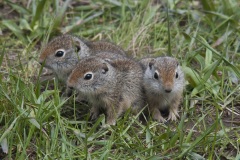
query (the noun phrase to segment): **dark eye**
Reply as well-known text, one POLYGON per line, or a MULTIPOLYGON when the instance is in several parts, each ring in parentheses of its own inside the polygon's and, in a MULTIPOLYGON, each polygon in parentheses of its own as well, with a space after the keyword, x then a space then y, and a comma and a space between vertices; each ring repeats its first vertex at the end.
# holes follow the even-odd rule
POLYGON ((159 78, 157 77, 159 77, 157 72, 154 73, 154 78, 157 79, 159 78))
POLYGON ((85 80, 89 80, 92 79, 92 74, 86 74, 84 77, 85 80))
POLYGON ((79 52, 81 50, 80 46, 76 46, 76 52, 79 52))
POLYGON ((176 71, 176 76, 175 74, 176 80, 179 76, 177 72, 176 71))
POLYGON ((64 55, 64 51, 60 51, 62 50, 58 51, 57 51, 55 55, 57 57, 62 57, 64 55))

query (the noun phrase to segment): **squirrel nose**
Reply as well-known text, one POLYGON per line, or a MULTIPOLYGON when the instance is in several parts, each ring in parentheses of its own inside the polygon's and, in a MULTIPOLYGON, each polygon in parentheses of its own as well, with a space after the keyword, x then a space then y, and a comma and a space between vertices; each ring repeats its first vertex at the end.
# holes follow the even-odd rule
POLYGON ((74 89, 74 87, 70 86, 67 87, 72 90, 74 89))
POLYGON ((43 65, 43 61, 41 60, 38 61, 40 65, 43 65))
POLYGON ((67 83, 67 88, 70 88, 68 89, 73 90, 74 88, 72 84, 71 83, 67 83))
POLYGON ((165 89, 166 94, 167 93, 169 93, 173 90, 169 88, 167 89, 165 89))
POLYGON ((38 61, 40 65, 44 65, 46 60, 40 57, 38 60, 38 61))
POLYGON ((164 85, 164 89, 166 93, 170 93, 171 92, 173 87, 172 86, 170 83, 168 83, 164 85))

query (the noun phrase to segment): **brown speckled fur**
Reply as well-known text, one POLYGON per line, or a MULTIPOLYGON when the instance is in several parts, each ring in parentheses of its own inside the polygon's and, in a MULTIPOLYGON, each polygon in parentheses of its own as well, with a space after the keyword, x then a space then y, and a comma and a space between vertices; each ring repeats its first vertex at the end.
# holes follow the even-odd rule
POLYGON ((99 41, 100 42, 93 42, 87 41, 75 36, 69 35, 62 35, 55 38, 47 44, 45 48, 42 51, 39 58, 39 62, 41 63, 45 62, 45 67, 46 67, 52 70, 60 80, 66 82, 67 78, 79 60, 80 59, 87 56, 94 55, 105 56, 105 57, 109 56, 109 59, 114 59, 125 56, 125 52, 118 46, 112 43, 99 41), (64 57, 55 57, 55 52, 60 49, 62 49, 66 52, 64 57), (76 52, 76 46, 81 49, 80 50, 77 54, 76 52))
POLYGON ((160 57, 156 58, 145 58, 140 61, 143 69, 145 69, 143 86, 144 86, 146 96, 149 109, 153 118, 154 119, 160 122, 165 122, 166 120, 162 116, 160 112, 167 109, 169 112, 168 119, 175 120, 179 117, 178 112, 178 108, 181 101, 184 87, 184 75, 176 59, 169 57, 160 57), (154 74, 158 74, 158 78, 154 78, 154 74))
MULTIPOLYGON (((87 41, 75 36, 69 35, 62 35, 55 38, 46 45, 46 46, 42 51, 39 58, 39 62, 43 64, 44 62, 45 67, 52 70, 55 74, 58 79, 63 82, 66 83, 69 75, 75 67, 79 60, 83 58, 91 55, 95 55, 104 58, 113 59, 122 58, 125 56, 125 52, 119 47, 112 43, 108 42, 91 42, 87 41), (65 54, 61 57, 56 57, 55 55, 57 50, 63 50, 65 54)), ((69 96, 73 92, 67 88, 66 92, 64 94, 69 96)))
POLYGON ((92 118, 97 118, 99 112, 99 108, 105 108, 107 116, 107 124, 111 125, 115 125, 117 117, 121 115, 124 112, 130 107, 132 107, 132 109, 135 113, 139 111, 143 106, 142 83, 143 72, 139 64, 133 60, 127 59, 119 59, 108 61, 95 56, 91 56, 81 60, 73 71, 68 80, 68 85, 75 88, 88 97, 93 106, 92 107, 91 112, 92 118), (94 77, 90 80, 84 80, 84 76, 86 73, 91 73, 94 77))
POLYGON ((87 43, 88 47, 91 48, 93 53, 95 53, 99 51, 106 51, 118 54, 125 56, 126 56, 125 51, 124 53, 123 49, 116 45, 110 42, 100 41, 95 42, 87 43))
POLYGON ((44 61, 47 57, 50 54, 54 54, 56 50, 60 49, 61 48, 69 49, 73 47, 73 46, 72 42, 74 37, 69 35, 63 35, 61 36, 60 36, 56 38, 49 42, 43 50, 41 54, 40 53, 39 61, 44 61))

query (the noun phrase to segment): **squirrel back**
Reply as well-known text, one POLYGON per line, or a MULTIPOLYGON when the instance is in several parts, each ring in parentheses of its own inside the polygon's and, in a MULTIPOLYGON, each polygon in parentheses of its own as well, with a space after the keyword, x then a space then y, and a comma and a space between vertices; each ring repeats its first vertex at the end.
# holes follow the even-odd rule
POLYGON ((125 56, 126 56, 126 54, 124 50, 120 47, 110 42, 102 41, 98 41, 96 42, 90 42, 86 43, 87 45, 91 50, 92 55, 96 54, 100 52, 109 52, 122 55, 125 56))

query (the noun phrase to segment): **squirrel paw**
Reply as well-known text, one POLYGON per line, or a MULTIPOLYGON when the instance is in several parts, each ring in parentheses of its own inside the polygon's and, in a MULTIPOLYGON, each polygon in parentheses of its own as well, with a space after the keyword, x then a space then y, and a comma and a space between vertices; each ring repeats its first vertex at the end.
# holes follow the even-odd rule
POLYGON ((107 119, 107 124, 110 125, 116 125, 116 120, 114 119, 107 119))
POLYGON ((169 113, 168 120, 176 121, 178 117, 180 117, 177 111, 177 109, 170 109, 169 113))
POLYGON ((162 114, 154 114, 153 117, 153 119, 161 123, 163 123, 168 122, 160 115, 162 114))
POLYGON ((95 107, 93 107, 90 112, 91 121, 92 120, 96 120, 98 118, 99 112, 95 107))

